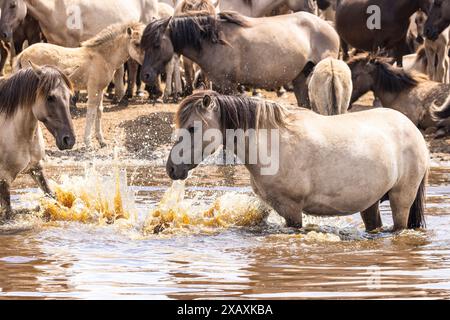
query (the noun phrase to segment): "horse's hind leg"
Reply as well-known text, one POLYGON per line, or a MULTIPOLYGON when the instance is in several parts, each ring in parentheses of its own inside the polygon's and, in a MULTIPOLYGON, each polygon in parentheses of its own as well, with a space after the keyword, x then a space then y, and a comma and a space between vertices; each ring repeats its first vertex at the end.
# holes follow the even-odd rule
POLYGON ((1 208, 0 213, 3 213, 3 218, 1 214, 0 215, 0 221, 3 220, 7 220, 11 218, 12 214, 11 202, 10 197, 10 184, 5 181, 0 181, 0 206, 1 208))
POLYGON ((163 102, 167 104, 170 100, 170 98, 173 93, 173 78, 175 67, 175 57, 173 57, 171 61, 167 64, 166 69, 166 81, 164 93, 163 98, 163 102))
POLYGON ((378 200, 375 204, 368 209, 362 212, 361 211, 361 216, 365 225, 366 229, 367 232, 373 231, 382 227, 382 221, 380 212, 379 207, 379 202, 378 200))
POLYGON ((114 77, 115 94, 115 98, 119 103, 125 95, 124 76, 124 66, 123 66, 117 70, 116 71, 114 77))
POLYGON ((41 164, 37 164, 29 169, 27 173, 29 174, 41 189, 45 194, 49 196, 54 197, 54 195, 52 191, 49 186, 48 181, 45 176, 41 164))
POLYGON ((394 226, 394 231, 400 231, 408 228, 408 222, 411 208, 415 200, 417 193, 417 189, 410 186, 402 188, 398 188, 389 192, 389 198, 393 216, 394 226))
POLYGON ((84 138, 85 147, 90 148, 92 144, 91 138, 92 128, 96 120, 98 111, 98 107, 103 98, 103 92, 100 90, 88 90, 88 102, 86 118, 86 124, 84 138))

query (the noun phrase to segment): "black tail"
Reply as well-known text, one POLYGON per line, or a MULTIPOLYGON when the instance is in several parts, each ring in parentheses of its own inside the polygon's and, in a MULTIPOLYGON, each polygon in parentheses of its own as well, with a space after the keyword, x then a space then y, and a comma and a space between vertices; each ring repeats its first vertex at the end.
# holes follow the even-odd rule
POLYGON ((432 116, 434 120, 439 122, 440 121, 445 120, 450 117, 450 99, 447 99, 443 106, 436 108, 433 110, 432 111, 432 116))
POLYGON ((418 190, 416 198, 410 210, 408 222, 408 228, 411 229, 426 228, 425 215, 424 217, 425 212, 426 192, 426 174, 418 190))

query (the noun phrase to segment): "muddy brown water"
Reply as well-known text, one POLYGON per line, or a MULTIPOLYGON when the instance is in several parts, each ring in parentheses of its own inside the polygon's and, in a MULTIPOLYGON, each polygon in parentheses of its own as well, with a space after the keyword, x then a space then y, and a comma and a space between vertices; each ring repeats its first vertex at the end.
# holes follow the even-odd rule
MULTIPOLYGON (((52 298, 196 299, 229 298, 257 299, 352 298, 450 298, 450 167, 435 167, 432 171, 428 190, 427 231, 393 234, 387 231, 376 234, 364 233, 360 216, 314 220, 308 230, 301 232, 284 228, 277 217, 258 227, 234 227, 218 229, 211 233, 174 234, 168 237, 153 235, 145 238, 139 234, 139 222, 132 228, 123 229, 116 226, 88 224, 72 222, 47 225, 36 224, 24 226, 20 224, 0 228, 0 299, 25 298, 47 299, 52 298)), ((250 194, 248 175, 243 167, 201 167, 187 185, 188 197, 200 194, 200 201, 211 202, 220 195, 231 192, 250 194)), ((126 169, 130 191, 134 194, 134 203, 141 219, 157 204, 170 184, 162 166, 129 165, 126 169)), ((32 206, 36 204, 26 197, 37 192, 29 178, 21 177, 15 184, 13 195, 14 205, 32 206)), ((57 181, 62 174, 70 176, 83 175, 84 168, 80 166, 54 166, 47 169, 51 177, 57 181)), ((388 204, 384 204, 382 210, 384 224, 390 226, 392 221, 388 204)), ((96 169, 103 175, 111 174, 111 167, 107 164, 96 169)))

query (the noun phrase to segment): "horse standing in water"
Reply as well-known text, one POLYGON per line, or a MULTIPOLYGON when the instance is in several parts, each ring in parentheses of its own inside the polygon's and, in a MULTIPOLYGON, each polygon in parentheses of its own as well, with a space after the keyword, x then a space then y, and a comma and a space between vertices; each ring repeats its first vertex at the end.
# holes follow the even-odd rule
POLYGON ((402 66, 402 57, 409 53, 406 37, 410 23, 410 17, 419 10, 421 10, 427 13, 433 0, 356 0, 342 0, 337 4, 336 15, 336 28, 343 41, 344 60, 348 60, 348 48, 346 44, 350 45, 357 49, 371 52, 381 48, 390 50, 394 50, 394 56, 399 66, 402 66), (381 28, 368 29, 368 21, 370 15, 367 11, 370 6, 375 6, 380 9, 381 28))
POLYGON ((147 26, 142 39, 142 47, 145 51, 145 56, 142 73, 143 81, 152 85, 175 53, 185 56, 198 64, 205 74, 222 93, 236 93, 239 85, 264 89, 276 89, 292 82, 299 105, 308 105, 306 79, 313 66, 327 57, 337 58, 339 53, 339 38, 336 32, 328 23, 316 16, 303 12, 283 16, 263 18, 248 18, 234 12, 223 12, 216 16, 190 16, 154 21, 147 26), (275 56, 278 60, 276 64, 272 63, 275 56))
POLYGON ((69 102, 72 89, 69 79, 58 69, 51 67, 44 67, 40 68, 33 65, 33 67, 21 70, 8 79, 0 81, 0 205, 4 214, 0 215, 0 219, 10 219, 12 212, 10 194, 10 186, 20 172, 29 173, 46 195, 52 194, 44 175, 41 162, 45 155, 43 136, 38 122, 42 122, 56 139, 56 144, 60 150, 71 149, 75 143, 75 135, 69 109, 69 102))
POLYGON ((116 70, 131 58, 139 61, 143 55, 139 45, 144 25, 136 22, 121 24, 115 24, 105 29, 93 38, 85 42, 78 48, 67 48, 45 43, 39 43, 27 48, 18 56, 15 67, 16 71, 26 65, 28 60, 40 65, 52 65, 58 67, 67 74, 73 73, 71 77, 76 90, 88 90, 88 107, 84 140, 86 147, 91 147, 91 132, 95 121, 96 137, 101 147, 105 147, 106 143, 104 139, 102 127, 103 103, 103 92, 113 78, 116 70))
MULTIPOLYGON (((234 152, 250 172, 253 191, 285 219, 289 227, 302 227, 302 213, 319 216, 342 216, 361 212, 367 231, 382 227, 379 205, 381 200, 390 199, 395 231, 424 226, 424 204, 426 180, 429 167, 429 153, 423 136, 410 120, 396 110, 380 109, 329 117, 320 115, 305 109, 289 111, 276 104, 257 99, 223 96, 211 91, 197 93, 183 101, 176 116, 177 127, 186 130, 194 141, 179 140, 173 147, 167 163, 167 174, 174 180, 185 180, 189 172, 198 166, 194 159, 203 160, 223 143, 227 149, 230 144, 234 152), (231 143, 227 143, 228 130, 242 130, 247 131, 254 128, 258 133, 261 129, 276 130, 279 140, 261 139, 241 145, 233 138, 231 143), (271 161, 279 163, 279 170, 271 175, 264 175, 262 170, 269 165, 261 162, 260 157, 253 164, 248 160, 253 158, 249 151, 256 146, 258 153, 273 150, 273 144, 279 145, 279 151, 271 161), (204 133, 210 129, 221 132, 224 140, 216 141, 211 147, 205 134, 201 141, 194 140, 198 132, 204 133), (191 155, 187 161, 178 162, 177 155, 181 148, 182 152, 191 155), (243 149, 244 153, 236 150, 243 149)), ((274 136, 266 132, 262 136, 274 136)))

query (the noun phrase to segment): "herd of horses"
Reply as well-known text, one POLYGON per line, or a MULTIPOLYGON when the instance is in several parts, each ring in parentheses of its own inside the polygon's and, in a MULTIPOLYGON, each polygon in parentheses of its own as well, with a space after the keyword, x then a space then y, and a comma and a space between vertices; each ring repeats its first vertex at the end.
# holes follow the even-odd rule
MULTIPOLYGON (((178 127, 191 131, 195 122, 200 121, 204 127, 220 130, 275 129, 280 131, 280 169, 275 175, 261 175, 262 164, 246 164, 246 158, 241 159, 249 171, 254 192, 285 219, 289 227, 302 227, 302 213, 321 216, 349 215, 360 212, 367 230, 372 231, 382 227, 379 205, 381 201, 390 200, 395 230, 425 227, 425 187, 429 164, 429 152, 420 128, 441 136, 446 134, 450 124, 449 44, 450 0, 221 0, 213 3, 209 0, 96 0, 1 0, 0 49, 3 65, 9 50, 12 64, 12 76, 0 80, 0 200, 3 220, 12 217, 10 186, 19 173, 29 173, 48 196, 52 194, 42 169, 44 146, 39 121, 53 134, 60 150, 72 149, 75 144, 75 136, 69 108, 75 92, 87 91, 87 111, 84 144, 92 149, 91 132, 95 125, 95 135, 101 147, 106 145, 102 130, 103 102, 105 91, 113 81, 117 102, 130 98, 140 90, 142 80, 153 93, 160 92, 161 75, 165 75, 164 102, 171 96, 186 95, 176 116, 178 127), (276 90, 283 88, 293 89, 299 108, 288 108, 259 98, 242 96, 242 88, 276 90), (384 108, 348 113, 354 103, 368 92, 373 92, 384 108), (374 4, 380 9, 380 29, 367 27, 368 8, 374 4)), ((185 179, 196 166, 190 163, 175 164, 172 160, 172 151, 167 162, 167 173, 174 180, 185 179)), ((192 153, 204 157, 204 144, 192 144, 192 153)))

